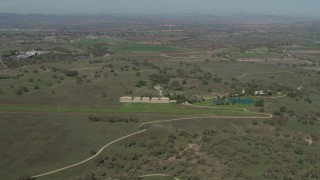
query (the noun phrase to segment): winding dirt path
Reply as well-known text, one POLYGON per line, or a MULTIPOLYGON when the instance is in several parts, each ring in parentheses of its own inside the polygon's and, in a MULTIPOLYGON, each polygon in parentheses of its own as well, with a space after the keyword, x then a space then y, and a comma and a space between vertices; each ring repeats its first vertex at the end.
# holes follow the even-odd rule
POLYGON ((8 68, 8 66, 4 64, 1 58, 0 59, 0 64, 4 66, 6 68, 8 68))
POLYGON ((89 158, 86 159, 80 162, 73 164, 69 166, 68 166, 55 170, 49 172, 34 176, 31 177, 34 178, 35 178, 44 176, 56 173, 73 167, 80 165, 89 161, 95 158, 100 155, 103 151, 105 149, 111 145, 117 142, 132 136, 142 133, 146 131, 146 129, 143 129, 143 130, 127 135, 117 139, 107 144, 101 148, 100 149, 97 153, 89 158))
POLYGON ((155 88, 158 92, 159 90, 159 95, 160 97, 164 97, 162 93, 163 89, 163 87, 159 85, 155 85, 157 86, 154 86, 154 90, 155 88))
MULTIPOLYGON (((178 121, 189 120, 203 119, 212 118, 234 119, 264 119, 268 118, 268 119, 272 117, 272 115, 266 114, 269 116, 265 117, 257 116, 258 117, 250 116, 247 117, 243 116, 213 116, 215 115, 209 116, 194 117, 178 118, 167 120, 163 120, 153 121, 142 123, 139 126, 144 129, 122 137, 115 140, 105 145, 101 148, 99 150, 96 154, 84 160, 74 164, 45 173, 33 176, 32 177, 32 178, 36 178, 45 176, 59 172, 85 163, 95 158, 101 154, 105 149, 115 143, 125 139, 147 131, 147 128, 143 127, 144 125, 148 125, 158 123, 162 123, 178 121)), ((145 175, 144 177, 161 175, 159 174, 152 174, 150 175, 145 175)), ((244 108, 243 107, 243 111, 250 112, 244 108)), ((162 177, 165 174, 161 174, 162 177)), ((174 179, 178 180, 177 178, 174 179)), ((261 114, 263 113, 258 113, 261 114)))

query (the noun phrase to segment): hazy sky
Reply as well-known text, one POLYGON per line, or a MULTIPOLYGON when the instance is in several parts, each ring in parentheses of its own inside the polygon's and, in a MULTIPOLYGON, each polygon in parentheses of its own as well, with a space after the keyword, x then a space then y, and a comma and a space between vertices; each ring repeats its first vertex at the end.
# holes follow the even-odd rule
POLYGON ((280 15, 284 15, 288 16, 292 15, 297 16, 315 16, 320 17, 320 0, 0 0, 0 12, 29 13, 67 14, 80 13, 84 13, 88 14, 93 13, 138 13, 142 14, 151 13, 155 14, 176 13, 195 13, 221 15, 226 15, 238 13, 261 14, 280 15))

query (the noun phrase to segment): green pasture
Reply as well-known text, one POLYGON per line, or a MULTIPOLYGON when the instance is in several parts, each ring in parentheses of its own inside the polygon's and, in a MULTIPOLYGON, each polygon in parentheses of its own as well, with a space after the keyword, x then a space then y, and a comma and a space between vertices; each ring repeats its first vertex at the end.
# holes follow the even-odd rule
POLYGON ((180 50, 178 48, 162 45, 154 45, 136 44, 117 44, 119 45, 115 45, 113 48, 118 51, 176 51, 180 50))

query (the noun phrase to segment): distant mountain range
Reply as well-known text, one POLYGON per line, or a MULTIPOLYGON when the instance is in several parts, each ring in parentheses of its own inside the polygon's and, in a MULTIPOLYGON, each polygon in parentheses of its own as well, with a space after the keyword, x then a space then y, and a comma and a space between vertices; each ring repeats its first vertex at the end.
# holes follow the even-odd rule
POLYGON ((116 23, 160 23, 158 22, 166 23, 187 24, 191 23, 202 24, 209 24, 213 23, 218 24, 233 24, 237 23, 242 24, 282 24, 303 23, 307 22, 320 23, 320 21, 315 19, 294 17, 284 17, 269 15, 257 15, 241 14, 237 14, 230 16, 218 16, 206 15, 190 14, 168 15, 152 15, 144 16, 146 15, 112 14, 104 14, 86 15, 82 14, 76 15, 59 15, 37 14, 20 14, 0 13, 0 28, 9 27, 31 26, 48 25, 87 25, 101 23, 99 24, 116 23))

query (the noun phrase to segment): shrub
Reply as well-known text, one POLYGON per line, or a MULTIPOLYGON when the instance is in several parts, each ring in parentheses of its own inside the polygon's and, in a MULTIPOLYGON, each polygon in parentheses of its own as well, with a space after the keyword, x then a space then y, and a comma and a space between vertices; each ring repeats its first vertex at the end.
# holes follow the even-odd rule
POLYGON ((258 100, 257 100, 254 105, 257 107, 264 107, 264 100, 262 99, 258 100))
POLYGON ((75 71, 64 70, 66 71, 62 72, 67 76, 77 76, 78 75, 78 71, 73 70, 75 71))
POLYGON ((252 125, 258 125, 258 124, 257 120, 253 120, 252 123, 252 125))
POLYGON ((299 154, 299 155, 304 153, 302 149, 301 148, 297 148, 293 151, 297 154, 299 154))
POLYGON ((274 110, 273 115, 280 116, 281 114, 281 112, 279 111, 275 111, 274 110))
POLYGON ((284 112, 282 113, 286 112, 286 107, 282 106, 280 109, 280 112, 284 112))
POLYGON ((135 86, 138 87, 146 86, 147 84, 145 81, 141 80, 139 80, 136 84, 135 86))
POLYGON ((206 80, 203 80, 202 83, 202 85, 208 85, 210 83, 206 80))

